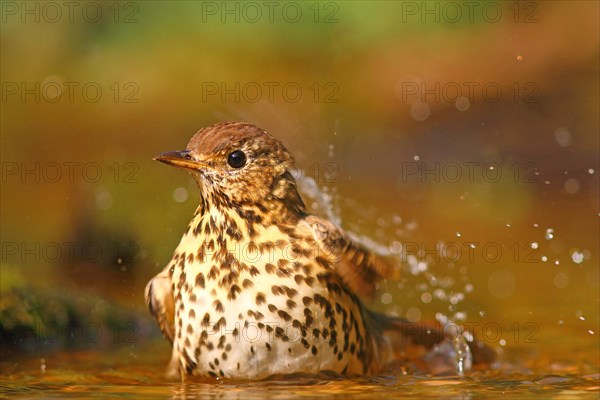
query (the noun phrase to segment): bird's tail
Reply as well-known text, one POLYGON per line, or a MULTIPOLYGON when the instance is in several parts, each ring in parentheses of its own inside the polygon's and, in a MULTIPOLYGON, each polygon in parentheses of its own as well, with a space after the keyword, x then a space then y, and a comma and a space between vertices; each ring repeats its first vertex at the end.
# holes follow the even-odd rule
POLYGON ((451 324, 443 325, 436 323, 411 322, 401 318, 386 315, 364 308, 365 321, 374 335, 373 339, 378 350, 380 368, 407 368, 437 374, 461 374, 473 368, 487 368, 494 361, 496 354, 491 348, 457 325, 451 324))

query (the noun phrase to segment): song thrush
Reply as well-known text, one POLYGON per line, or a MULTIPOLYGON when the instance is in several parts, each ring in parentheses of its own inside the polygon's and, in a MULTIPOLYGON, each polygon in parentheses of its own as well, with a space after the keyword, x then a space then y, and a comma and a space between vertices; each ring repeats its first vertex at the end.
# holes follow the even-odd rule
POLYGON ((367 310, 358 296, 372 293, 378 280, 391 274, 394 268, 350 238, 346 233, 329 221, 307 213, 291 171, 294 165, 293 157, 277 139, 254 125, 242 122, 226 122, 202 129, 193 136, 185 150, 162 153, 155 160, 185 169, 194 177, 201 191, 200 203, 167 267, 149 282, 145 292, 146 302, 164 334, 173 344, 171 361, 168 369, 171 375, 190 374, 209 377, 243 379, 261 379, 275 374, 334 372, 341 374, 367 374, 381 371, 402 351, 391 347, 390 335, 396 334, 395 346, 422 345, 430 347, 444 339, 440 329, 431 329, 367 310))

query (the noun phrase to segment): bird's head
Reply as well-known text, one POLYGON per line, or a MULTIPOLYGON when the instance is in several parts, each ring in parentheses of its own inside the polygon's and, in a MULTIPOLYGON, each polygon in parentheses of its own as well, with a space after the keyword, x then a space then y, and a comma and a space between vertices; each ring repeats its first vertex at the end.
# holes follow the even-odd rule
POLYGON ((266 205, 283 202, 286 207, 303 211, 304 207, 296 189, 296 183, 290 171, 294 165, 294 159, 283 144, 265 131, 252 124, 244 122, 225 122, 206 127, 197 132, 188 143, 186 150, 165 152, 153 158, 164 163, 185 169, 193 175, 201 190, 204 200, 211 204, 222 206, 266 205))

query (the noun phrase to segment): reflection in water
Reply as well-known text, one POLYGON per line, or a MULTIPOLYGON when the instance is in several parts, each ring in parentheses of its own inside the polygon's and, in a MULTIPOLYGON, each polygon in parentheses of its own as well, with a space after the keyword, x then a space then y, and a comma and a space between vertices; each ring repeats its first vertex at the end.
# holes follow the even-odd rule
POLYGON ((595 365, 593 354, 574 350, 571 354, 547 354, 535 356, 530 348, 513 348, 492 370, 471 372, 464 377, 449 376, 439 377, 409 374, 402 370, 395 370, 378 376, 343 379, 330 376, 286 376, 259 382, 234 382, 192 379, 184 383, 165 380, 161 375, 168 356, 168 347, 164 340, 159 339, 139 345, 122 347, 105 353, 95 351, 55 353, 39 357, 19 357, 2 361, 2 394, 8 398, 36 398, 130 397, 172 399, 275 399, 316 397, 345 399, 349 397, 363 399, 425 397, 442 395, 446 398, 495 398, 506 395, 517 395, 522 398, 577 396, 597 397, 600 389, 600 376, 595 365))

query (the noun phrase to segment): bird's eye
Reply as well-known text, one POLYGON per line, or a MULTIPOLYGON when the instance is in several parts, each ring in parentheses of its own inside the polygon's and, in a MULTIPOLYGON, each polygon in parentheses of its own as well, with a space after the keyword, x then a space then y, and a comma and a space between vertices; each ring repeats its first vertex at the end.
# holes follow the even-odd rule
POLYGON ((240 150, 236 150, 229 154, 227 162, 228 162, 229 166, 233 167, 234 168, 239 168, 243 167, 246 163, 247 158, 244 152, 240 150))

